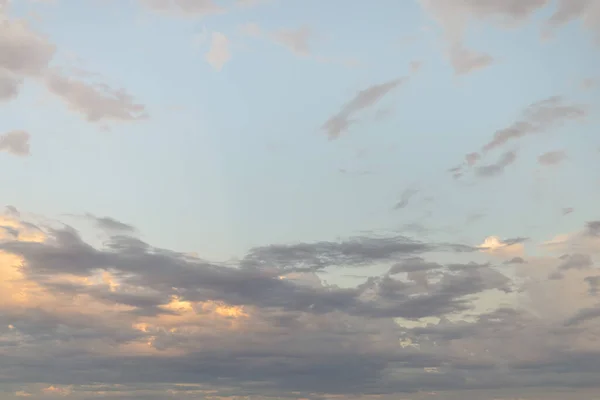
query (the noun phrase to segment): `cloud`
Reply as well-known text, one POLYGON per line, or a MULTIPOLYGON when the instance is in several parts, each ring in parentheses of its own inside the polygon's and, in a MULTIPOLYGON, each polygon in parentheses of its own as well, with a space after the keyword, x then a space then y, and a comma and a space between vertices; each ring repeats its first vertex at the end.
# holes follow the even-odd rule
POLYGON ((136 102, 134 98, 124 89, 114 89, 105 84, 96 84, 90 83, 63 75, 58 70, 50 70, 45 77, 45 82, 49 91, 65 102, 70 109, 83 115, 89 122, 112 121, 131 121, 149 118, 145 106, 136 102))
POLYGON ((4 5, 0 10, 0 57, 0 101, 12 99, 16 97, 25 78, 37 77, 43 73, 54 56, 57 48, 47 38, 34 32, 24 20, 10 18, 5 13, 8 6, 4 5))
POLYGON ((0 135, 0 151, 4 151, 14 155, 23 157, 30 155, 30 142, 29 144, 30 137, 29 133, 21 130, 14 130, 0 135))
MULTIPOLYGON (((109 392, 120 398, 188 396, 254 396, 289 398, 325 398, 336 395, 416 393, 420 391, 502 390, 559 385, 596 385, 600 366, 583 354, 598 354, 598 343, 579 334, 583 326, 592 334, 600 331, 592 312, 595 300, 589 290, 590 268, 563 268, 565 276, 558 280, 536 280, 535 270, 548 272, 550 262, 532 257, 529 263, 514 263, 515 274, 529 279, 514 280, 490 263, 437 262, 429 258, 461 246, 419 242, 406 238, 362 237, 344 241, 265 246, 253 249, 236 265, 222 265, 147 244, 121 230, 98 249, 85 242, 73 227, 55 228, 29 222, 14 214, 2 216, 1 225, 13 227, 20 235, 0 239, 0 341, 3 347, 0 374, 11 377, 15 392, 84 398, 109 392), (299 267, 316 264, 331 266, 390 264, 389 274, 371 277, 357 287, 345 289, 325 285, 313 272, 299 271, 299 267), (483 299, 494 299, 492 308, 474 309, 483 299), (414 326, 393 322, 397 317, 415 320, 414 326), (546 300, 546 295, 564 299, 560 306, 546 300), (571 372, 559 377, 551 372, 557 368, 571 372), (513 306, 501 305, 510 298, 513 306)), ((523 253, 522 238, 500 240, 496 238, 471 249, 514 257, 514 248, 523 253)), ((553 260, 558 269, 580 256, 553 260)))
POLYGON ((507 239, 503 240, 496 236, 488 236, 479 247, 482 251, 492 255, 501 257, 502 258, 506 258, 511 257, 511 263, 518 263, 522 262, 522 257, 524 253, 524 246, 525 238, 507 239))
POLYGON ((488 54, 476 52, 468 49, 460 45, 453 45, 450 49, 449 53, 450 61, 457 75, 464 75, 480 69, 483 69, 493 64, 494 58, 488 54))
POLYGON ((231 58, 231 54, 229 48, 229 39, 223 34, 219 32, 213 32, 211 38, 211 42, 210 47, 206 55, 206 59, 211 66, 217 71, 221 71, 224 66, 231 58))
POLYGON ((310 54, 310 40, 313 36, 313 34, 308 26, 304 26, 294 30, 282 30, 272 33, 271 36, 275 42, 279 43, 287 48, 295 54, 299 56, 306 56, 310 54))
POLYGON ((557 165, 563 161, 568 157, 564 151, 551 151, 543 154, 538 157, 538 163, 546 166, 553 165, 557 165))
POLYGON ((403 191, 400 201, 394 206, 395 211, 396 210, 401 209, 407 207, 411 198, 418 193, 418 190, 414 188, 408 188, 403 191))
POLYGON ((588 114, 584 106, 576 104, 565 104, 564 99, 560 96, 553 96, 531 104, 523 110, 519 119, 507 127, 494 132, 493 139, 482 147, 482 151, 486 152, 501 146, 510 141, 518 139, 528 135, 538 134, 559 126, 567 122, 581 120, 588 114))
POLYGON ((42 83, 52 93, 56 95, 66 103, 70 109, 84 115, 89 122, 96 122, 106 120, 126 121, 146 118, 147 114, 143 105, 135 103, 133 97, 123 89, 113 89, 105 84, 92 84, 66 76, 57 69, 50 69, 49 65, 57 51, 56 46, 47 38, 33 31, 24 20, 7 17, 0 9, 0 18, 2 22, 0 26, 0 101, 12 99, 17 96, 24 79, 28 78, 42 83))
POLYGON ((339 112, 331 117, 323 124, 322 129, 326 131, 330 139, 336 139, 349 128, 350 125, 355 122, 353 118, 361 111, 374 105, 389 93, 406 82, 407 78, 399 78, 383 83, 374 85, 360 91, 349 101, 341 108, 339 112))
MULTIPOLYGON (((472 21, 491 21, 504 28, 520 26, 531 20, 536 13, 555 3, 550 0, 529 0, 517 1, 491 0, 486 1, 470 0, 455 2, 443 0, 420 0, 421 7, 435 19, 442 29, 444 34, 451 64, 456 74, 466 74, 473 71, 490 66, 494 60, 493 56, 481 51, 475 51, 465 47, 464 41, 468 25, 472 21)), ((595 0, 558 0, 555 11, 543 22, 544 32, 548 34, 571 21, 579 19, 590 29, 596 30, 597 36, 600 32, 600 7, 595 0)))
POLYGON ((6 70, 0 69, 0 101, 10 100, 17 96, 18 93, 23 82, 23 78, 21 78, 6 70))
POLYGON ((494 163, 477 167, 476 170, 476 174, 481 177, 491 177, 496 176, 502 173, 506 167, 512 164, 516 161, 517 155, 515 151, 509 151, 503 154, 502 154, 500 158, 494 163))
POLYGON ((11 73, 17 76, 37 76, 44 72, 56 51, 56 46, 46 38, 32 31, 24 20, 13 19, 0 14, 2 18, 2 24, 0 24, 0 71, 11 73))
POLYGON ((574 212, 574 208, 570 207, 566 207, 561 210, 563 216, 564 215, 568 215, 574 212))
POLYGON ((98 228, 111 232, 117 232, 134 233, 137 229, 133 226, 122 222, 110 217, 98 217, 89 213, 85 216, 96 224, 98 228))
POLYGON ((141 5, 155 12, 180 16, 201 16, 224 12, 224 8, 218 5, 212 0, 137 0, 141 5))

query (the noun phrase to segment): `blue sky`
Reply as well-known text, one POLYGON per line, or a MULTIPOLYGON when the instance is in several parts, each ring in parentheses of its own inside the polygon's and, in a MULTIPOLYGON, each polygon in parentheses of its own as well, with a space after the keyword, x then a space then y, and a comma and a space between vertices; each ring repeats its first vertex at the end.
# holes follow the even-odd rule
MULTIPOLYGON (((4 225, 22 229, 27 220, 44 230, 44 243, 50 242, 54 231, 41 228, 48 219, 69 224, 97 249, 104 249, 103 239, 132 235, 159 248, 198 255, 202 259, 246 266, 245 260, 260 258, 261 268, 288 268, 298 286, 303 279, 320 290, 329 290, 322 282, 352 288, 372 278, 381 291, 391 265, 415 258, 413 252, 378 255, 387 248, 372 241, 401 235, 428 246, 428 258, 439 263, 487 262, 499 267, 515 257, 531 258, 528 269, 522 265, 498 273, 520 285, 530 281, 540 268, 559 268, 565 258, 541 244, 559 236, 552 246, 594 258, 600 247, 593 239, 600 191, 599 87, 599 31, 592 28, 600 15, 594 0, 585 2, 523 0, 523 9, 499 0, 484 3, 435 0, 329 1, 149 1, 0 0, 4 28, 0 28, 0 179, 4 204, 20 210, 20 214, 6 212, 4 225), (375 247, 363 262, 345 252, 321 254, 325 246, 349 246, 351 236, 375 247), (330 120, 349 119, 349 127, 333 134, 327 128, 330 120), (466 254, 449 250, 441 244, 472 246, 466 254), (495 136, 509 135, 488 151, 484 148, 495 136), (23 82, 12 92, 3 90, 3 82, 23 82), (565 14, 573 17, 560 26, 548 25, 565 14), (400 78, 401 82, 386 92, 380 88, 400 78), (478 158, 469 166, 465 155, 476 152, 478 158), (119 229, 105 221, 123 221, 119 229), (218 3, 223 12, 209 12, 218 3)), ((461 396, 461 390, 485 389, 492 399, 502 390, 519 394, 522 387, 508 374, 505 387, 491 387, 485 378, 463 368, 422 383, 422 391, 461 396), (459 380, 472 373, 477 386, 442 383, 447 379, 459 380)), ((591 308, 595 297, 585 290, 596 268, 593 262, 560 279, 545 279, 526 296, 536 297, 560 284, 565 296, 584 296, 572 304, 571 316, 591 308)), ((81 382, 33 380, 16 376, 1 381, 9 398, 21 392, 36 396, 64 394, 43 389, 61 384, 72 396, 84 396, 81 382)), ((529 301, 499 294, 504 288, 487 286, 467 299, 475 310, 477 301, 524 310, 529 301)), ((549 387, 585 386, 588 371, 530 383, 540 391, 519 396, 545 396, 549 387)), ((265 397, 298 392, 297 398, 340 394, 333 384, 293 390, 281 378, 265 397)), ((6 241, 1 250, 39 268, 46 260, 6 241)), ((256 307, 259 323, 268 325, 270 308, 233 295, 226 307, 256 307)), ((435 314, 403 312, 385 317, 367 317, 369 324, 385 324, 396 318, 428 321, 435 314)), ((102 265, 87 278, 104 269, 116 281, 132 277, 115 266, 102 265)), ((21 278, 37 283, 49 297, 56 288, 35 273, 21 278)), ((243 396, 250 381, 219 388, 243 396)), ((531 332, 554 321, 554 315, 536 310, 548 319, 537 323, 531 332)), ((462 308, 449 313, 454 324, 466 317, 462 308)), ((453 343, 445 350, 430 350, 436 356, 452 357, 453 343)), ((99 300, 80 288, 81 304, 99 300)), ((177 382, 169 377, 163 389, 148 388, 147 398, 177 382)), ((595 321, 585 326, 590 335, 600 331, 595 321)), ((404 325, 399 323, 376 328, 386 332, 404 325)), ((395 383, 385 395, 403 392, 395 383)), ((142 322, 166 329, 164 321, 142 322)), ((429 283, 421 294, 435 296, 429 283)), ((317 349, 329 332, 315 338, 317 349)), ((511 293, 527 290, 513 285, 511 293)), ((355 392, 370 393, 368 385, 355 392)), ((577 343, 585 340, 570 331, 577 343)))

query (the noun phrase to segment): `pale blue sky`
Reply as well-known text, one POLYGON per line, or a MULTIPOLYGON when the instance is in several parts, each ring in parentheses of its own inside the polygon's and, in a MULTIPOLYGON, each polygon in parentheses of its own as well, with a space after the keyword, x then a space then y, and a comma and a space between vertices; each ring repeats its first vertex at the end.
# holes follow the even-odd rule
MULTIPOLYGON (((542 28, 556 9, 552 4, 511 29, 487 20, 469 23, 462 46, 492 55, 493 64, 458 75, 448 57, 450 30, 418 1, 276 0, 205 17, 164 15, 143 6, 141 1, 58 0, 54 2, 12 0, 10 18, 27 18, 30 28, 57 46, 51 66, 65 68, 66 76, 81 71, 98 75, 91 79, 114 88, 124 88, 148 113, 150 118, 137 121, 90 121, 48 91, 42 74, 26 76, 18 97, 0 104, 0 134, 18 129, 30 133, 31 155, 22 158, 0 150, 0 184, 3 202, 32 213, 65 220, 64 214, 106 215, 137 227, 143 239, 155 245, 216 260, 243 257, 250 248, 272 244, 333 240, 365 232, 404 232, 406 224, 417 223, 430 230, 426 239, 480 245, 488 235, 503 238, 527 237, 536 242, 580 230, 587 221, 597 219, 600 194, 600 91, 600 52, 595 39, 599 35, 575 21, 555 30, 552 38, 542 38, 542 28), (509 142, 488 154, 458 180, 447 170, 462 163, 467 153, 477 152, 492 139, 494 132, 513 124, 528 105, 553 96, 564 96, 565 103, 585 106, 588 115, 581 121, 560 120, 555 128, 509 142), (332 141, 322 126, 360 91, 405 76, 409 80, 354 116, 358 122, 332 141), (272 36, 281 30, 295 30, 306 26, 312 32, 307 55, 299 56, 272 36), (205 59, 215 31, 228 37, 230 57, 219 71, 205 59), (496 162, 505 151, 516 150, 518 159, 495 177, 474 176, 477 166, 496 162), (557 165, 539 165, 537 157, 550 151, 565 151, 568 159, 557 165), (393 209, 410 187, 419 190, 403 209, 393 209), (255 37, 244 32, 246 24, 257 24, 263 33, 255 37), (561 209, 570 207, 575 211, 563 217, 561 209), (413 62, 422 63, 418 71, 410 70, 413 62), (586 78, 597 85, 583 88, 586 78), (484 216, 470 222, 476 213, 484 216)), ((327 282, 347 285, 346 272, 332 272, 327 282)), ((461 13, 458 6, 447 13, 448 22, 461 13)))
MULTIPOLYGON (((99 72, 127 90, 147 106, 152 118, 141 123, 117 125, 107 134, 50 100, 40 104, 40 88, 31 82, 18 100, 0 110, 2 130, 20 127, 37 134, 31 148, 34 156, 24 162, 3 157, 1 161, 12 174, 3 178, 9 201, 54 215, 77 210, 116 216, 137 226, 154 241, 186 251, 213 252, 220 258, 241 254, 250 246, 266 243, 326 239, 367 229, 393 229, 410 219, 415 210, 389 213, 403 188, 414 183, 428 196, 437 197, 431 208, 439 222, 458 223, 473 207, 489 214, 485 232, 474 227, 473 235, 514 235, 513 222, 525 219, 533 226, 555 216, 558 208, 575 206, 582 211, 590 207, 584 199, 597 191, 577 180, 594 178, 595 125, 565 127, 561 135, 526 148, 520 163, 542 151, 567 145, 578 150, 577 157, 592 157, 583 171, 571 164, 565 172, 574 185, 552 201, 537 201, 527 192, 533 175, 515 173, 486 184, 490 190, 457 189, 445 170, 460 161, 464 154, 476 149, 497 129, 510 123, 525 105, 560 92, 582 101, 598 101, 597 92, 581 93, 576 86, 581 78, 593 76, 600 59, 588 34, 572 25, 560 31, 552 42, 541 43, 536 23, 511 32, 481 27, 466 39, 471 47, 487 49, 500 59, 498 66, 457 78, 440 50, 443 44, 434 32, 436 28, 415 2, 386 2, 374 8, 367 3, 338 1, 278 3, 196 21, 152 15, 129 2, 97 3, 65 0, 59 5, 16 2, 15 13, 39 12, 43 19, 33 25, 49 36, 59 49, 56 65, 61 62, 99 72), (408 74, 410 61, 424 62, 423 68, 409 83, 365 113, 366 119, 335 143, 329 142, 319 129, 321 124, 359 89, 408 74), (285 48, 262 38, 242 37, 238 27, 252 21, 267 30, 292 29, 308 24, 318 37, 312 51, 319 56, 360 61, 360 67, 349 67, 297 57, 285 48), (219 31, 231 37, 232 59, 219 74, 203 58, 209 43, 194 44, 194 34, 219 31), (393 107, 393 113, 383 121, 369 121, 378 109, 393 107), (371 176, 345 176, 336 171, 341 168, 351 171, 373 171, 371 176), (68 59, 72 53, 84 61, 80 65, 68 59)), ((548 178, 545 190, 550 190, 554 178, 548 178)))

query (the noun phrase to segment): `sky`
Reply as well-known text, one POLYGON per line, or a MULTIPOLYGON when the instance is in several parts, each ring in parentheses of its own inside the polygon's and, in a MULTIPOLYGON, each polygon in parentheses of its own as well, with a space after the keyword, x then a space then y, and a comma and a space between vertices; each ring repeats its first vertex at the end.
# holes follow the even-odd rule
POLYGON ((593 0, 324 0, 0 0, 0 400, 30 399, 383 400, 587 400, 600 397, 600 27, 600 2, 593 0))

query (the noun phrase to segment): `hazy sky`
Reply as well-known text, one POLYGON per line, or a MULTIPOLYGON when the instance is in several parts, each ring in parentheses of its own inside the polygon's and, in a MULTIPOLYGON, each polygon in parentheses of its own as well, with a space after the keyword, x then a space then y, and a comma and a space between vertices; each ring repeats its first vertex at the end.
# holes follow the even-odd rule
POLYGON ((124 399, 345 399, 586 400, 600 396, 600 44, 600 2, 595 0, 11 0, 0 1, 0 400, 21 398, 124 399))

